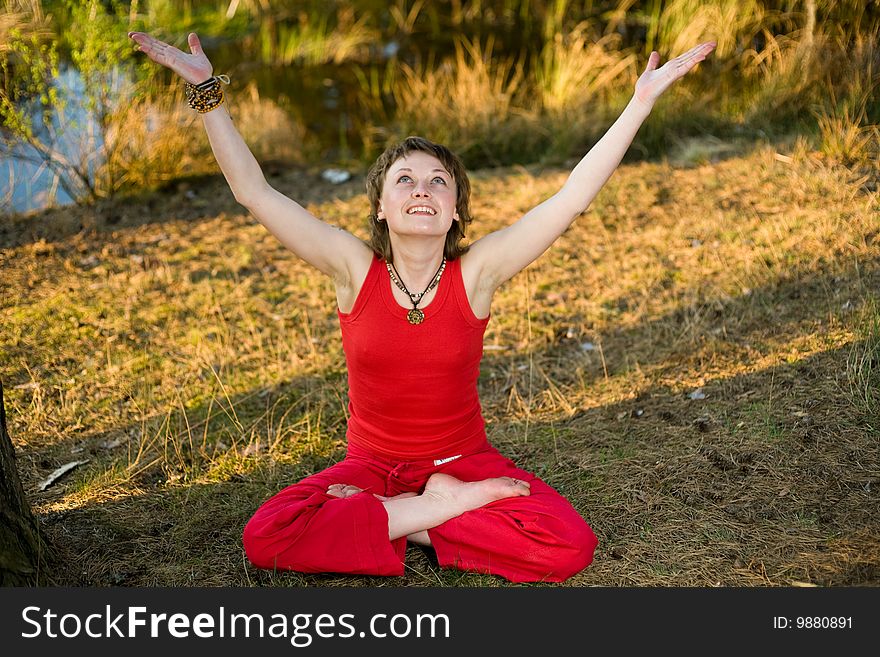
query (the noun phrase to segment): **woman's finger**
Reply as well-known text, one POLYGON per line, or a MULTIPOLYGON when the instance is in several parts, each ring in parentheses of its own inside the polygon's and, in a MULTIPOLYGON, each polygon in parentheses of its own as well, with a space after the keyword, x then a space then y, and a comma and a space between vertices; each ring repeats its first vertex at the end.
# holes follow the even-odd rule
POLYGON ((140 50, 156 61, 165 65, 169 65, 176 59, 176 53, 180 52, 178 49, 148 35, 136 32, 128 34, 138 45, 140 50))
POLYGON ((674 60, 680 65, 688 63, 691 61, 696 61, 700 58, 704 58, 715 46, 717 42, 707 42, 694 47, 674 60))
POLYGON ((188 35, 188 43, 190 50, 193 55, 202 55, 204 54, 197 34, 193 32, 188 35))
POLYGON ((671 70, 670 75, 676 79, 681 77, 688 73, 696 64, 705 60, 709 53, 716 46, 715 42, 709 42, 699 45, 669 62, 671 70))
POLYGON ((129 32, 128 36, 138 44, 142 48, 146 48, 153 49, 157 48, 160 44, 167 45, 155 38, 145 33, 137 32, 129 32))

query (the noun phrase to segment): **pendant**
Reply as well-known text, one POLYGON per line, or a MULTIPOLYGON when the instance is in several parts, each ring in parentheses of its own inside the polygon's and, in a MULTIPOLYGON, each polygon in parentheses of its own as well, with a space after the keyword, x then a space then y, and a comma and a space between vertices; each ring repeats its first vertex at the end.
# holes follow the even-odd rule
POLYGON ((407 318, 410 324, 414 325, 418 325, 424 321, 424 315, 423 311, 417 308, 414 308, 407 313, 407 318))

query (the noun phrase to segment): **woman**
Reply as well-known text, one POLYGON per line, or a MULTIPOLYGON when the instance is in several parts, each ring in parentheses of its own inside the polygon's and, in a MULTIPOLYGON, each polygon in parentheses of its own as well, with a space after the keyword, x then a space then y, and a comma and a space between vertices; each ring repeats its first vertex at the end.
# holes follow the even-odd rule
POLYGON ((498 288, 542 254, 589 205, 619 163, 659 95, 712 52, 715 42, 704 43, 658 68, 659 54, 653 51, 624 112, 574 169, 562 189, 511 225, 465 247, 460 244, 469 220, 469 181, 460 160, 446 148, 414 136, 387 150, 372 167, 366 180, 371 208, 371 243, 324 223, 268 185, 259 166, 223 106, 223 89, 195 34, 188 35, 189 54, 140 32, 128 34, 151 59, 171 69, 186 81, 190 105, 201 112, 212 149, 237 201, 243 205, 290 250, 334 280, 349 380, 348 449, 344 460, 281 491, 262 505, 245 527, 243 542, 249 560, 260 568, 402 576, 406 541, 433 547, 441 566, 499 575, 516 582, 565 580, 590 564, 598 539, 568 501, 542 481, 499 454, 487 441, 476 389, 483 334, 489 318, 492 297, 498 288))

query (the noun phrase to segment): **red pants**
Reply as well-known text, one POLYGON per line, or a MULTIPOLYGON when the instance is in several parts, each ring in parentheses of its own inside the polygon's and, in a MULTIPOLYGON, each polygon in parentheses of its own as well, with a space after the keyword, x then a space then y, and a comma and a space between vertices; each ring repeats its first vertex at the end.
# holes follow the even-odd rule
POLYGON ((507 476, 530 482, 531 495, 503 499, 468 512, 427 531, 441 567, 499 575, 515 582, 561 582, 591 564, 597 540, 592 530, 564 497, 533 475, 520 469, 488 443, 480 450, 436 466, 432 460, 394 462, 350 447, 344 461, 286 488, 264 503, 244 528, 243 544, 248 558, 256 567, 314 573, 321 572, 403 576, 406 538, 388 540, 388 516, 382 503, 373 494, 391 496, 410 491, 422 492, 429 476, 439 471, 465 481, 507 476), (351 484, 365 491, 344 499, 325 494, 329 484, 351 484))

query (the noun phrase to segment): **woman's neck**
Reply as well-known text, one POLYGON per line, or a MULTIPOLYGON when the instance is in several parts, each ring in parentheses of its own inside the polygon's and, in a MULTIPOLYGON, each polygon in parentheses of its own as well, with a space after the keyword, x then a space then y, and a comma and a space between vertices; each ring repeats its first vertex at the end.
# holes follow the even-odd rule
POLYGON ((419 292, 429 285, 441 264, 443 258, 445 242, 445 236, 438 239, 430 239, 420 238, 415 240, 391 237, 393 259, 393 264, 407 289, 414 293, 419 292))

